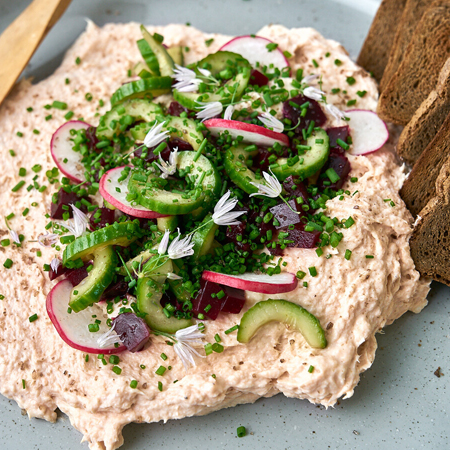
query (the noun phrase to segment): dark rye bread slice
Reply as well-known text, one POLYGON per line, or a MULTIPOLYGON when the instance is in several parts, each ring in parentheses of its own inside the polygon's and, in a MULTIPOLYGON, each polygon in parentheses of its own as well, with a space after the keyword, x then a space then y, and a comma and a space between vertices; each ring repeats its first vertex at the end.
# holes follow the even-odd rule
POLYGON ((401 196, 413 216, 417 215, 423 209, 430 199, 436 195, 436 181, 443 165, 447 161, 450 156, 450 115, 449 113, 435 137, 426 148, 417 161, 408 177, 405 181, 400 191, 401 196))
POLYGON ((422 275, 430 277, 437 281, 444 283, 450 286, 450 159, 449 157, 442 167, 436 182, 436 194, 419 213, 420 217, 417 222, 409 243, 412 257, 415 263, 416 268, 422 275))
POLYGON ((410 121, 403 130, 399 138, 397 146, 397 153, 407 162, 412 165, 415 163, 423 151, 436 135, 446 117, 450 112, 450 57, 446 62, 441 70, 436 88, 429 95, 420 106, 410 121))
POLYGON ((407 0, 402 12, 402 15, 398 24, 396 27, 396 32, 393 43, 379 88, 380 92, 383 91, 398 68, 405 55, 406 50, 411 40, 413 34, 424 12, 435 0, 407 0))
POLYGON ((407 0, 383 0, 380 5, 364 43, 357 60, 357 64, 373 74, 373 76, 379 83, 387 64, 396 33, 398 25, 401 20, 402 14, 407 0))
POLYGON ((406 125, 411 119, 416 111, 436 85, 439 73, 450 54, 450 1, 447 6, 430 7, 424 14, 417 27, 401 64, 381 94, 377 111, 379 115, 383 120, 402 125, 406 125))

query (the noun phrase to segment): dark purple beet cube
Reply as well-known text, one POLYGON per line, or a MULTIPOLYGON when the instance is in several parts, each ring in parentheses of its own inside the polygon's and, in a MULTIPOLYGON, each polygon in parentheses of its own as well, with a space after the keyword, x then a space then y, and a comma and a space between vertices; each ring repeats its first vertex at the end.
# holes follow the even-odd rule
POLYGON ((96 144, 100 141, 97 139, 96 132, 96 127, 93 126, 89 126, 91 127, 87 128, 85 134, 86 134, 87 142, 87 147, 88 145, 89 150, 98 152, 99 151, 96 146, 96 144))
MULTIPOLYGON (((73 218, 72 208, 68 205, 73 204, 80 201, 83 198, 72 192, 68 193, 62 188, 57 193, 56 203, 51 203, 50 215, 52 219, 63 220, 63 215, 65 212, 69 213, 69 218, 73 218), (63 209, 63 205, 67 206, 69 209, 63 209)), ((82 202, 79 208, 82 212, 87 213, 87 208, 82 202)))
POLYGON ((87 277, 88 273, 86 269, 87 265, 83 267, 74 269, 67 269, 66 274, 65 272, 66 277, 71 283, 74 287, 81 283, 81 281, 87 277))
POLYGON ((105 290, 102 296, 102 300, 108 300, 113 299, 117 297, 125 297, 128 292, 128 283, 124 281, 123 277, 122 279, 111 285, 105 290))
POLYGON ((124 313, 118 315, 113 321, 114 330, 119 335, 120 339, 130 352, 136 352, 142 349, 149 339, 150 337, 150 329, 144 320, 133 313, 124 313))
POLYGON ((304 230, 306 224, 302 223, 294 225, 294 230, 285 230, 289 232, 289 236, 285 239, 289 240, 293 240, 295 242, 287 244, 287 247, 300 248, 315 248, 320 238, 321 231, 316 231, 308 232, 304 230))
POLYGON ((111 209, 104 207, 95 209, 90 217, 89 222, 91 229, 94 230, 105 227, 105 226, 113 224, 115 220, 115 211, 111 209))
POLYGON ((299 117, 301 120, 300 125, 294 131, 301 134, 302 130, 307 128, 312 120, 316 124, 314 125, 320 127, 325 123, 327 119, 319 103, 300 94, 297 96, 288 100, 283 103, 283 116, 291 121, 293 127, 298 123, 299 117), (299 107, 307 102, 310 102, 305 117, 300 116, 302 109, 299 107), (299 105, 298 107, 292 106, 291 103, 299 105))
POLYGON ((267 85, 269 81, 268 77, 259 71, 253 68, 250 75, 250 79, 249 84, 252 85, 256 85, 260 87, 267 85))
POLYGON ((291 207, 289 209, 288 205, 283 202, 271 208, 270 207, 270 212, 275 216, 273 217, 279 221, 279 225, 274 227, 277 229, 283 228, 290 225, 294 225, 301 222, 300 215, 293 212, 296 211, 298 206, 295 200, 291 200, 288 202, 291 207), (292 212, 291 208, 294 210, 292 212))
MULTIPOLYGON (((192 151, 193 149, 192 145, 189 143, 183 140, 178 138, 175 138, 170 140, 168 144, 171 151, 175 150, 173 149, 178 147, 178 151, 192 151)), ((164 160, 168 160, 168 157, 164 157, 162 154, 164 160)))
MULTIPOLYGON (((157 146, 153 146, 155 147, 148 148, 147 155, 144 160, 148 163, 152 163, 153 161, 157 161, 159 160, 159 156, 153 153, 154 149, 155 150, 157 146)), ((170 155, 171 149, 167 145, 164 150, 162 150, 160 154, 162 158, 166 161, 168 160, 170 155)), ((143 152, 143 148, 138 148, 134 153, 135 157, 141 158, 141 156, 143 152)))
POLYGON ((168 290, 164 292, 160 301, 161 307, 165 308, 167 304, 174 306, 177 311, 183 311, 183 305, 170 290, 168 290))
POLYGON ((188 109, 184 107, 179 103, 175 101, 172 101, 170 104, 168 109, 168 113, 169 115, 179 117, 181 113, 186 112, 188 112, 188 109))
POLYGON ((306 187, 300 179, 293 176, 289 176, 283 183, 284 188, 289 195, 289 197, 293 197, 295 199, 299 197, 303 198, 304 204, 308 204, 308 198, 309 198, 306 187))
POLYGON ((328 177, 320 178, 318 183, 319 189, 324 189, 326 186, 334 190, 339 190, 343 185, 347 179, 351 169, 350 163, 348 159, 342 151, 337 149, 331 149, 329 158, 327 162, 322 170, 322 174, 324 174, 328 168, 333 168, 336 173, 340 178, 338 181, 327 186, 322 183, 325 181, 330 181, 328 177))
POLYGON ((337 143, 337 139, 341 139, 342 141, 346 142, 348 137, 350 133, 349 126, 343 126, 339 127, 335 127, 327 129, 326 131, 329 137, 330 141, 330 148, 339 147, 340 149, 340 147, 337 143))
POLYGON ((245 302, 245 291, 238 289, 226 286, 221 286, 226 294, 222 306, 221 312, 234 314, 238 314, 244 306, 245 302))
POLYGON ((222 286, 216 283, 215 283, 201 279, 200 284, 200 288, 197 295, 195 299, 192 299, 193 307, 192 311, 194 315, 203 314, 211 320, 215 320, 222 309, 222 305, 224 301, 225 297, 220 299, 211 297, 211 294, 216 294, 224 290, 222 286), (208 306, 208 305, 212 306, 206 312, 205 310, 208 306))
POLYGON ((238 240, 238 236, 244 236, 245 231, 246 227, 246 221, 242 221, 237 225, 228 226, 226 232, 227 241, 235 244, 240 250, 245 251, 250 251, 250 245, 247 241, 245 244, 242 240, 238 240))
POLYGON ((52 281, 57 278, 61 276, 66 273, 68 269, 61 264, 59 264, 55 272, 51 267, 48 274, 50 281, 52 281))
POLYGON ((253 158, 253 167, 256 169, 260 169, 261 171, 265 171, 267 172, 271 163, 269 159, 272 153, 270 153, 267 149, 263 148, 258 148, 258 152, 253 158))

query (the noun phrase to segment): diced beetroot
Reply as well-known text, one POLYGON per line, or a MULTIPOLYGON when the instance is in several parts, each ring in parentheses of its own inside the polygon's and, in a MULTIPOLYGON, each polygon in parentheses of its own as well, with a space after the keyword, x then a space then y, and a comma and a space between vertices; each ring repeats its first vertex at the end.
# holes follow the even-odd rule
POLYGON ((301 197, 303 198, 305 204, 308 204, 308 198, 309 198, 306 187, 300 179, 295 177, 291 175, 283 182, 283 186, 285 190, 286 190, 290 197, 296 198, 301 197))
POLYGON ((228 226, 226 232, 227 241, 235 244, 240 250, 245 251, 250 251, 250 245, 247 241, 245 244, 242 240, 240 241, 237 240, 237 236, 244 236, 245 231, 246 227, 246 222, 242 221, 237 225, 228 226))
POLYGON ((269 81, 268 77, 259 71, 253 68, 250 75, 250 79, 249 84, 254 85, 256 85, 260 87, 267 85, 269 81))
POLYGON ((170 305, 174 306, 177 311, 183 311, 183 305, 170 290, 168 290, 164 292, 160 301, 161 306, 164 308, 167 304, 172 304, 170 305))
POLYGON ((300 133, 309 126, 309 123, 313 120, 316 126, 322 126, 327 120, 326 116, 322 110, 320 104, 316 101, 308 98, 300 94, 297 96, 288 100, 283 103, 283 116, 291 121, 294 127, 298 122, 299 118, 301 118, 300 125, 295 130, 296 133, 300 133), (309 106, 305 117, 300 117, 301 111, 300 105, 309 102, 309 106), (298 109, 290 104, 295 103, 299 105, 298 109))
POLYGON ((337 143, 337 139, 341 139, 342 141, 346 142, 347 139, 350 133, 349 126, 343 126, 341 127, 335 127, 327 129, 326 131, 329 137, 330 141, 330 148, 338 147, 341 148, 337 143))
POLYGON ((223 290, 224 290, 222 286, 216 283, 215 283, 201 279, 200 284, 200 288, 196 297, 192 302, 193 306, 192 313, 197 316, 200 313, 205 315, 211 320, 215 320, 222 309, 222 305, 224 301, 224 298, 220 299, 211 297, 211 294, 216 294, 223 290), (205 309, 209 304, 211 307, 206 313, 205 309))
POLYGON ((300 223, 301 219, 300 215, 295 213, 298 205, 295 200, 290 200, 288 204, 292 207, 289 209, 288 205, 283 202, 271 208, 270 207, 270 211, 278 221, 280 225, 274 227, 277 229, 283 228, 288 226, 294 224, 300 223), (291 208, 294 210, 293 212, 291 208))
POLYGON ((51 267, 48 274, 50 281, 52 281, 57 278, 61 276, 66 273, 68 269, 61 264, 59 264, 56 271, 54 271, 51 267))
POLYGON ((168 113, 169 115, 179 117, 181 113, 186 112, 188 112, 188 109, 184 107, 179 103, 175 101, 172 101, 170 104, 168 109, 168 113))
MULTIPOLYGON (((290 230, 287 228, 281 230, 290 233, 285 239, 294 241, 294 242, 286 244, 288 248, 315 248, 320 238, 321 231, 308 232, 304 230, 305 226, 306 225, 302 222, 294 225, 294 229, 290 230)), ((278 246, 274 249, 269 249, 270 253, 277 256, 282 256, 285 252, 278 246)))
POLYGON ((85 132, 87 140, 87 145, 89 149, 89 150, 99 152, 99 151, 95 145, 99 142, 96 135, 96 127, 92 126, 88 127, 85 132))
POLYGON ((331 149, 329 158, 322 171, 323 174, 329 168, 333 168, 337 174, 340 178, 338 181, 327 186, 323 185, 323 181, 329 181, 328 177, 320 178, 318 183, 319 189, 324 189, 326 186, 334 190, 339 190, 343 185, 347 179, 351 169, 350 163, 348 159, 342 151, 336 148, 331 149))
POLYGON ((117 297, 123 297, 127 294, 128 290, 128 283, 124 281, 123 277, 122 279, 111 285, 105 290, 102 296, 102 300, 106 300, 113 299, 117 297))
MULTIPOLYGON (((50 215, 52 219, 62 220, 65 212, 69 212, 69 217, 72 218, 73 216, 72 209, 69 205, 80 201, 83 198, 72 192, 68 193, 61 187, 57 194, 57 199, 56 203, 51 202, 51 208, 50 215), (69 208, 68 210, 63 209, 63 204, 69 208)), ((82 202, 79 209, 85 213, 87 212, 87 208, 82 202)))
POLYGON ((67 269, 66 273, 65 274, 67 279, 71 282, 74 287, 81 283, 82 280, 88 276, 88 273, 86 269, 87 265, 83 267, 75 269, 67 269))
POLYGON ((114 223, 115 219, 115 211, 111 209, 105 207, 101 207, 96 209, 90 217, 89 222, 91 229, 94 230, 105 227, 106 225, 110 225, 114 223))
MULTIPOLYGON (((168 144, 171 151, 173 151, 175 147, 178 148, 178 151, 190 151, 194 150, 190 143, 187 142, 183 140, 176 138, 170 140, 168 144)), ((167 160, 167 158, 165 158, 162 154, 163 158, 163 159, 167 160)))
MULTIPOLYGON (((156 146, 155 146, 148 149, 147 155, 145 159, 145 162, 150 163, 159 159, 159 156, 153 153, 153 152, 156 148, 156 146)), ((171 149, 167 145, 163 151, 162 149, 161 156, 166 162, 169 158, 171 149)), ((143 148, 140 148, 134 152, 135 157, 139 157, 140 158, 143 152, 143 148)))
POLYGON ((253 167, 256 169, 260 169, 261 171, 265 171, 267 172, 271 163, 269 162, 269 158, 272 153, 271 153, 265 148, 258 148, 258 154, 256 154, 253 158, 253 167))
POLYGON ((221 286, 226 294, 225 300, 223 302, 221 312, 234 314, 238 314, 244 306, 245 302, 245 291, 238 289, 226 286, 221 286))
POLYGON ((143 348, 150 338, 150 329, 144 320, 133 313, 124 313, 118 315, 113 321, 114 331, 119 335, 120 339, 130 352, 137 352, 143 348))

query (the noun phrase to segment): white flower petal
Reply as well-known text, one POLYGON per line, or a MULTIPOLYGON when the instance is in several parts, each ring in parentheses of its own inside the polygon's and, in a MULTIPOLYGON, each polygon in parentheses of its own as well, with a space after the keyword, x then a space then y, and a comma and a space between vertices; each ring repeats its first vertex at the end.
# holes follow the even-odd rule
POLYGON ((206 69, 202 68, 198 68, 199 72, 204 76, 206 77, 210 77, 212 75, 210 71, 206 69))
POLYGON ((318 101, 322 100, 322 96, 326 94, 322 91, 316 88, 309 86, 303 90, 303 95, 311 99, 318 101))
POLYGON ((106 332, 97 338, 97 343, 100 348, 105 348, 117 343, 121 344, 122 343, 119 336, 118 336, 114 330, 115 325, 114 321, 113 324, 111 328, 106 332))
POLYGON ((42 246, 47 247, 57 243, 59 236, 55 234, 50 234, 48 231, 45 235, 43 234, 39 235, 37 239, 39 244, 42 246))
POLYGON ((51 269, 55 272, 57 271, 59 266, 61 265, 61 261, 57 258, 53 258, 50 263, 50 265, 51 269))
POLYGON ((170 271, 167 275, 167 279, 172 280, 178 280, 183 279, 183 278, 176 274, 171 272, 170 271))
POLYGON ((325 107, 328 112, 337 120, 346 118, 345 113, 335 106, 331 104, 326 104, 325 107))
POLYGON ((304 83, 309 84, 314 81, 321 76, 319 75, 321 74, 313 74, 315 75, 310 75, 305 77, 301 80, 303 84, 304 83))
POLYGON ((196 73, 192 70, 182 66, 175 64, 174 74, 172 76, 176 81, 173 87, 181 92, 192 92, 197 90, 199 85, 202 81, 196 78, 196 73))
POLYGON ((76 238, 82 235, 86 232, 87 226, 89 223, 89 217, 85 214, 73 204, 70 204, 73 212, 73 225, 70 230, 68 226, 66 227, 73 233, 76 238))
POLYGON ((232 115, 235 109, 233 105, 229 105, 225 110, 224 115, 224 120, 232 120, 232 115))
POLYGON ((181 234, 178 228, 178 235, 174 238, 169 247, 167 251, 169 258, 173 260, 183 258, 189 256, 191 256, 194 252, 193 248, 195 244, 191 242, 192 236, 193 235, 189 235, 180 240, 181 234))
POLYGON ((169 162, 164 161, 161 156, 161 154, 159 154, 159 160, 160 164, 156 163, 155 163, 161 171, 162 173, 160 177, 166 179, 169 175, 173 175, 176 171, 177 165, 177 155, 178 149, 176 146, 173 151, 170 154, 169 158, 169 162))
POLYGON ((19 244, 20 244, 20 241, 19 236, 17 232, 13 230, 10 230, 9 232, 12 239, 14 243, 19 244))
POLYGON ((238 198, 229 199, 231 192, 227 191, 221 198, 216 205, 213 212, 212 218, 215 224, 224 226, 229 225, 237 225, 241 222, 234 220, 238 217, 246 213, 243 211, 239 211, 229 212, 235 207, 238 202, 238 198))
POLYGON ((170 132, 166 130, 161 132, 162 127, 166 124, 163 122, 161 123, 155 123, 149 131, 145 137, 144 141, 144 145, 148 148, 150 148, 158 145, 166 139, 169 133, 170 132))
POLYGON ((271 169, 269 169, 272 175, 268 174, 267 172, 263 172, 263 175, 266 182, 264 185, 252 182, 249 183, 253 185, 258 188, 258 192, 250 194, 250 197, 256 195, 261 195, 269 197, 274 198, 278 197, 282 191, 282 187, 280 183, 276 177, 273 173, 271 169))
POLYGON ((204 120, 215 117, 221 114, 223 109, 223 106, 221 102, 215 101, 217 102, 197 102, 201 111, 197 112, 196 117, 196 118, 204 120))
POLYGON ((169 240, 170 232, 169 230, 165 230, 165 232, 161 241, 158 248, 158 252, 161 256, 162 255, 166 253, 169 240))
POLYGON ((271 129, 276 132, 281 133, 283 132, 284 128, 284 124, 269 113, 265 112, 258 116, 258 118, 265 126, 266 127, 271 129))

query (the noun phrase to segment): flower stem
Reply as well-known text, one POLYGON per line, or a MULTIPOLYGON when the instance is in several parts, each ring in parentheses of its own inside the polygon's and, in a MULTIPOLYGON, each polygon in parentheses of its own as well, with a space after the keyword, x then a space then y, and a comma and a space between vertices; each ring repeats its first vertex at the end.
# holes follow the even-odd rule
POLYGON ((295 211, 284 197, 280 194, 279 196, 282 201, 288 206, 291 211, 298 215, 302 214, 301 213, 297 211, 295 211))

